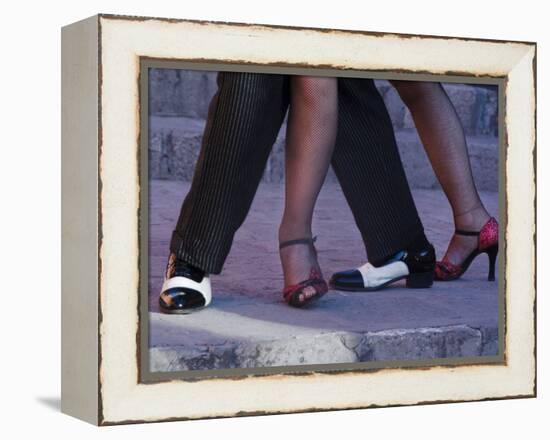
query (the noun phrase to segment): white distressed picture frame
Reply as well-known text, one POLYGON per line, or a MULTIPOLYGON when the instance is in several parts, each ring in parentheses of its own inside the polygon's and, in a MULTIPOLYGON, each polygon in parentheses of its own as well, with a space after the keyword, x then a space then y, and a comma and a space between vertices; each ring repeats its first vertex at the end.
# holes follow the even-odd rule
POLYGON ((62 174, 62 411, 97 425, 230 416, 491 399, 534 396, 536 392, 535 278, 536 122, 536 45, 529 43, 292 28, 104 15, 99 15, 62 28, 62 174), (290 374, 140 383, 139 364, 139 220, 140 198, 139 157, 140 133, 139 74, 141 58, 270 66, 329 67, 344 70, 444 74, 505 78, 505 167, 506 224, 505 237, 505 360, 502 364, 400 368, 331 373, 290 374))

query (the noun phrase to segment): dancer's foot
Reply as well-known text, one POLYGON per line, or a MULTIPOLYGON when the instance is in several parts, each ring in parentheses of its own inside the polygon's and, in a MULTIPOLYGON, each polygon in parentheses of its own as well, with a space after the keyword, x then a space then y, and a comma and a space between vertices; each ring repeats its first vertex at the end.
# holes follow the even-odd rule
POLYGON ((184 314, 199 310, 207 306, 211 301, 211 289, 210 280, 207 274, 203 271, 183 261, 176 258, 175 254, 171 253, 167 265, 159 299, 160 310, 165 313, 180 314, 184 314))
POLYGON ((321 297, 328 291, 328 287, 322 275, 317 259, 316 251, 313 244, 316 239, 308 238, 297 239, 282 241, 279 246, 280 248, 280 255, 284 276, 284 285, 283 296, 285 300, 290 306, 301 307, 321 297))
POLYGON ((468 268, 473 260, 481 253, 487 253, 489 260, 488 281, 495 281, 495 269, 498 250, 498 222, 492 217, 478 230, 471 230, 457 229, 455 232, 455 237, 474 239, 477 244, 464 259, 458 263, 453 263, 446 259, 437 262, 435 272, 435 279, 439 281, 451 281, 460 278, 468 268))
POLYGON ((399 252, 384 264, 380 266, 376 267, 368 262, 359 268, 340 272, 333 274, 330 280, 330 286, 336 290, 351 291, 376 291, 397 281, 402 279, 406 279, 406 286, 410 288, 426 288, 432 286, 434 277, 435 259, 435 252, 432 245, 428 243, 421 249, 418 249, 413 252, 405 250, 399 252))
MULTIPOLYGON (((461 264, 478 246, 478 237, 456 234, 455 233, 452 237, 445 254, 443 260, 451 263, 455 265, 461 264)), ((455 216, 454 220, 456 230, 475 231, 480 231, 490 218, 490 216, 483 206, 479 207, 461 215, 455 216)))

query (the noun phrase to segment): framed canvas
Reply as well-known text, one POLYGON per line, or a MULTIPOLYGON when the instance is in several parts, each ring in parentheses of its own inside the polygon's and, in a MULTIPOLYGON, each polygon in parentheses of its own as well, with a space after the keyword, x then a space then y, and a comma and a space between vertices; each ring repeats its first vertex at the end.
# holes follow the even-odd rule
POLYGON ((99 425, 529 397, 536 396, 535 206, 536 202, 536 47, 535 43, 213 22, 100 14, 62 28, 62 412, 99 425), (331 281, 327 285, 319 271, 305 283, 293 284, 288 254, 277 241, 296 225, 292 198, 315 180, 320 153, 303 154, 309 148, 327 148, 311 222, 320 239, 301 241, 331 281), (460 226, 480 211, 488 216, 474 229, 460 226), (170 282, 171 277, 188 279, 183 287, 170 282), (435 250, 427 268, 426 245, 435 250))

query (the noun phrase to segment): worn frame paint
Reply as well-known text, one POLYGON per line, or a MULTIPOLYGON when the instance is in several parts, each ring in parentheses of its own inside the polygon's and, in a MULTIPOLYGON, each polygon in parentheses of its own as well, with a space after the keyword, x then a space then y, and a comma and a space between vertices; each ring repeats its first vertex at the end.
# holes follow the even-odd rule
POLYGON ((312 411, 525 397, 536 396, 536 329, 535 260, 536 148, 535 119, 536 97, 536 45, 532 43, 297 28, 104 15, 97 16, 99 33, 98 160, 99 165, 98 330, 98 425, 312 411), (347 72, 362 71, 409 75, 421 74, 505 78, 506 157, 505 161, 506 199, 509 222, 506 229, 506 272, 500 280, 506 279, 506 363, 499 365, 413 367, 337 373, 281 374, 189 381, 176 380, 149 384, 139 383, 139 250, 138 227, 140 187, 139 176, 139 99, 138 78, 141 58, 277 67, 337 69, 339 77, 347 72), (285 44, 298 31, 303 39, 291 48, 285 44), (368 61, 359 57, 363 48, 370 48, 368 61), (177 38, 182 32, 190 39, 187 46, 177 38), (446 384, 445 389, 434 389, 433 383, 446 384), (258 46, 269 47, 270 51, 258 51, 258 46), (316 51, 320 44, 325 46, 323 52, 316 51), (477 387, 466 386, 474 380, 477 387))

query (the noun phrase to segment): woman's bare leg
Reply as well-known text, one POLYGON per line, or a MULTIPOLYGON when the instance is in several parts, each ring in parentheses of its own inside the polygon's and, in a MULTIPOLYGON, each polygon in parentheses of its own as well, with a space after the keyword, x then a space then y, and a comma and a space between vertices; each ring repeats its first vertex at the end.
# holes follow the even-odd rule
MULTIPOLYGON (((291 80, 291 99, 286 140, 285 173, 285 208, 279 231, 279 242, 312 237, 312 219, 315 203, 329 168, 336 136, 338 104, 337 91, 337 78, 294 76, 291 80)), ((284 274, 285 286, 293 285, 308 279, 312 267, 320 272, 316 256, 311 246, 293 245, 280 250, 284 274)))
MULTIPOLYGON (((440 83, 407 81, 391 81, 410 111, 420 137, 436 175, 451 205, 453 212, 455 227, 459 229, 477 231, 489 220, 490 216, 481 201, 473 180, 463 127, 452 103, 440 83)), ((460 264, 472 250, 477 247, 477 237, 454 235, 444 257, 453 264, 460 264)))

